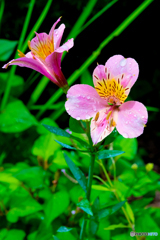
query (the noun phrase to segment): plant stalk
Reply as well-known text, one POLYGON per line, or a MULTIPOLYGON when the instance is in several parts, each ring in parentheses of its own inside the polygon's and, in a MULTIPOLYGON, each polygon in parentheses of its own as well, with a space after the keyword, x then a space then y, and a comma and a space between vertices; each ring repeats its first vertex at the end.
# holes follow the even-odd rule
MULTIPOLYGON (((88 200, 89 201, 90 201, 91 187, 92 185, 93 173, 95 158, 95 154, 91 154, 90 162, 89 173, 87 187, 87 192, 86 197, 88 200)), ((85 235, 85 233, 87 222, 87 213, 85 213, 84 219, 82 225, 80 235, 80 240, 83 240, 85 235)))

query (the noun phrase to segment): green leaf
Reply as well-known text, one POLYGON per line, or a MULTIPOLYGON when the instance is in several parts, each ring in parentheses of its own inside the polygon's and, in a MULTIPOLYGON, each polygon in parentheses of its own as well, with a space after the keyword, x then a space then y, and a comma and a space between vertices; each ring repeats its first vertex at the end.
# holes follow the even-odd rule
POLYGON ((96 197, 96 198, 93 204, 92 209, 93 213, 99 212, 98 211, 100 206, 100 202, 99 197, 96 197))
POLYGON ((54 138, 55 140, 55 135, 48 132, 47 134, 42 135, 37 139, 36 140, 33 145, 32 150, 33 155, 37 156, 41 156, 44 160, 48 160, 50 156, 52 156, 56 150, 57 150, 61 148, 59 144, 57 143, 55 143, 54 138))
POLYGON ((111 191, 111 189, 109 189, 106 187, 99 185, 92 185, 92 189, 103 191, 111 191))
POLYGON ((89 202, 88 199, 82 199, 78 204, 77 202, 77 206, 83 210, 83 211, 92 216, 93 216, 93 213, 89 202))
POLYGON ((116 128, 114 128, 114 129, 105 139, 104 145, 107 145, 113 142, 119 134, 116 128))
POLYGON ((76 235, 75 237, 75 233, 74 235, 72 234, 70 233, 72 232, 59 232, 58 234, 57 232, 57 237, 59 237, 54 240, 59 240, 57 239, 62 240, 77 240, 78 239, 76 235))
POLYGON ((87 184, 85 175, 83 173, 75 164, 68 156, 68 155, 64 153, 64 156, 67 163, 72 173, 80 185, 87 194, 87 184))
POLYGON ((68 228, 64 226, 62 226, 56 231, 59 232, 68 232, 72 230, 74 228, 68 228))
POLYGON ((19 194, 18 198, 17 195, 12 195, 10 201, 10 210, 8 212, 6 216, 8 221, 13 223, 17 221, 19 217, 23 217, 36 212, 42 210, 42 206, 34 199, 24 190, 25 191, 27 195, 21 195, 19 194))
POLYGON ((102 150, 104 151, 100 151, 97 153, 98 159, 104 159, 114 157, 124 153, 124 151, 112 150, 102 150))
POLYGON ((117 224, 108 226, 110 227, 105 228, 105 230, 113 230, 119 228, 130 228, 130 226, 129 225, 125 225, 121 223, 117 224))
POLYGON ((9 103, 0 115, 0 131, 7 133, 12 133, 21 132, 27 129, 33 125, 37 125, 37 122, 35 118, 31 114, 23 103, 24 102, 18 101, 20 100, 16 100, 9 103))
POLYGON ((54 236, 53 235, 53 240, 60 240, 58 237, 54 236))
POLYGON ((19 180, 12 176, 12 174, 3 172, 0 172, 0 182, 4 183, 10 186, 8 187, 13 190, 13 191, 18 188, 21 184, 21 182, 19 180))
POLYGON ((138 148, 137 139, 135 138, 123 138, 120 134, 116 139, 113 144, 113 148, 119 150, 126 152, 123 154, 123 158, 125 158, 129 160, 135 159, 134 158, 137 152, 137 146, 138 148))
POLYGON ((61 142, 57 140, 53 140, 58 143, 64 148, 70 149, 78 151, 78 149, 76 149, 76 148, 69 145, 61 142))
POLYGON ((6 228, 4 228, 0 230, 0 239, 3 240, 4 240, 6 235, 7 235, 8 231, 6 228))
POLYGON ((98 216, 99 220, 108 216, 116 212, 117 211, 124 205, 125 201, 121 201, 123 202, 120 202, 113 206, 105 209, 103 209, 98 212, 98 216))
POLYGON ((46 129, 52 133, 53 133, 57 135, 66 137, 71 138, 71 135, 67 132, 57 127, 51 126, 44 124, 43 125, 46 129))
MULTIPOLYGON (((76 140, 81 143, 83 147, 88 148, 89 148, 89 146, 86 142, 81 139, 78 138, 63 130, 57 127, 50 126, 45 124, 42 125, 49 131, 57 135, 65 137, 72 138, 76 140)), ((70 147, 69 149, 71 149, 70 147)))
POLYGON ((13 41, 4 39, 0 39, 0 47, 1 45, 0 50, 0 61, 4 61, 8 60, 12 53, 13 53, 14 49, 16 46, 18 42, 19 41, 13 41))
POLYGON ((71 131, 78 133, 84 133, 84 131, 80 125, 80 121, 77 120, 71 117, 70 116, 69 123, 69 127, 71 131))
POLYGON ((7 234, 4 240, 14 240, 12 239, 20 240, 24 240, 24 238, 26 234, 24 231, 17 229, 12 229, 8 231, 7 230, 7 234))
MULTIPOLYGON (((11 88, 10 95, 14 96, 18 96, 22 93, 24 85, 24 80, 21 76, 17 75, 13 75, 12 77, 11 88)), ((6 73, 0 73, 0 86, 1 86, 0 90, 0 94, 3 93, 6 87, 8 78, 9 78, 9 74, 11 73, 7 72, 4 72, 6 73)))
POLYGON ((45 129, 43 125, 48 125, 56 127, 58 127, 58 126, 52 119, 48 118, 43 118, 40 122, 40 123, 37 127, 37 132, 42 135, 43 134, 47 134, 48 132, 48 130, 46 128, 45 129))
POLYGON ((88 70, 87 68, 86 70, 82 72, 81 76, 81 80, 80 78, 82 84, 87 84, 93 87, 93 80, 91 75, 89 71, 88 70))
POLYGON ((47 225, 49 225, 51 222, 65 211, 69 204, 69 196, 67 192, 67 191, 62 190, 62 191, 57 192, 53 194, 51 198, 47 201, 46 202, 44 208, 45 216, 46 216, 45 220, 47 225))
POLYGON ((99 222, 96 221, 92 219, 90 219, 89 224, 89 233, 92 237, 93 236, 95 235, 97 231, 99 226, 99 222))

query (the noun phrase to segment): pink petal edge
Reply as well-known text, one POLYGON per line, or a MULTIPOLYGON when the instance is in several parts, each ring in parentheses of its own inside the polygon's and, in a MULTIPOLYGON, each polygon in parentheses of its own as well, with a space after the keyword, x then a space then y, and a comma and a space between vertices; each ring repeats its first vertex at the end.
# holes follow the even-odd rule
POLYGON ((117 127, 117 130, 123 137, 128 138, 134 138, 139 136, 143 133, 145 124, 147 123, 148 117, 148 113, 146 108, 142 103, 135 101, 129 101, 124 103, 119 107, 119 108, 117 124, 116 129, 117 127))
POLYGON ((88 85, 82 84, 78 84, 73 86, 68 90, 67 95, 67 100, 65 104, 66 111, 67 111, 70 116, 78 120, 82 119, 80 120, 90 119, 90 118, 95 116, 97 112, 105 108, 106 108, 106 101, 101 98, 100 97, 97 92, 94 88, 88 85))

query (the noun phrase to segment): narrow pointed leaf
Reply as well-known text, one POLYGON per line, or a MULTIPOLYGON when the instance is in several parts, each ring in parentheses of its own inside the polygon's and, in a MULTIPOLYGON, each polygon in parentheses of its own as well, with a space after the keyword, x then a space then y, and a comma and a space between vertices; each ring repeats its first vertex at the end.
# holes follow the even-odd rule
POLYGON ((87 184, 85 176, 83 173, 68 156, 68 155, 64 153, 64 156, 67 163, 73 175, 78 182, 85 192, 86 194, 87 192, 87 184))
POLYGON ((124 151, 114 150, 102 150, 104 151, 100 151, 97 153, 98 159, 104 159, 114 157, 124 153, 124 151))
POLYGON ((52 133, 56 134, 57 135, 66 137, 70 138, 71 137, 69 133, 64 130, 61 129, 57 127, 51 126, 44 124, 43 125, 46 129, 52 133))
POLYGON ((81 202, 77 203, 77 206, 83 210, 85 212, 92 216, 93 216, 93 212, 92 212, 90 204, 88 200, 86 199, 82 199, 81 202))
POLYGON ((111 207, 109 207, 105 209, 103 209, 98 212, 98 216, 99 220, 108 216, 114 213, 122 207, 125 202, 126 201, 121 201, 123 202, 120 202, 117 204, 111 207))
POLYGON ((56 134, 57 135, 70 138, 74 139, 80 143, 81 143, 82 146, 88 149, 89 147, 89 145, 84 141, 78 138, 73 136, 69 133, 64 130, 61 129, 57 127, 51 126, 44 124, 43 125, 46 129, 52 133, 56 134))
POLYGON ((54 141, 58 143, 64 148, 75 150, 79 150, 69 145, 63 143, 57 140, 54 141))

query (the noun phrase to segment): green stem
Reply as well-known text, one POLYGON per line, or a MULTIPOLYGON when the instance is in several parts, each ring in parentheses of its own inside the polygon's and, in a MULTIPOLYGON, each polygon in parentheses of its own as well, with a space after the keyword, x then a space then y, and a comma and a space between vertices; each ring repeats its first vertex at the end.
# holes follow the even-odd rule
MULTIPOLYGON (((95 158, 95 154, 91 154, 90 162, 89 173, 87 187, 87 192, 86 197, 88 200, 89 201, 90 201, 91 187, 92 185, 93 173, 95 158)), ((87 222, 87 214, 85 213, 84 219, 82 225, 80 235, 80 240, 83 240, 84 239, 85 233, 87 222)))
MULTIPOLYGON (((31 0, 29 6, 27 14, 25 19, 24 26, 21 33, 19 40, 18 46, 18 50, 20 47, 21 49, 22 43, 24 40, 25 35, 27 31, 28 26, 30 21, 32 11, 34 6, 35 0, 31 0)), ((11 68, 7 84, 4 94, 1 105, 1 111, 5 108, 10 92, 12 84, 12 76, 15 74, 16 66, 12 66, 12 68, 11 68)), ((14 58, 18 57, 17 56, 17 53, 16 53, 14 58)))

